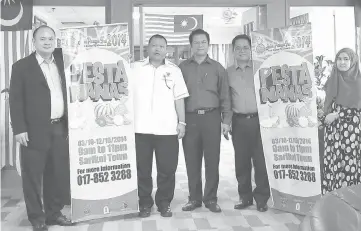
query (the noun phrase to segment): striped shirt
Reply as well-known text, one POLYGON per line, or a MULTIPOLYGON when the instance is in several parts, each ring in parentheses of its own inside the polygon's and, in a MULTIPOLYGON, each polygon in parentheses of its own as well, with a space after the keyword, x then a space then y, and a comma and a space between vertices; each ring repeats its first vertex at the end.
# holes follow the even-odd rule
POLYGON ((232 108, 233 112, 237 113, 241 113, 245 114, 254 113, 258 111, 256 97, 254 81, 253 70, 252 64, 250 61, 243 69, 236 64, 235 64, 227 69, 230 88, 231 94, 232 108))

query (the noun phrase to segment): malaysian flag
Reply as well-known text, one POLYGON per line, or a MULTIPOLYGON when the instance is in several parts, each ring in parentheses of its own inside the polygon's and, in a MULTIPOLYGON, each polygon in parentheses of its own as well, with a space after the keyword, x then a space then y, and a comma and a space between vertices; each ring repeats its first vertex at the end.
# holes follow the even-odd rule
POLYGON ((149 39, 152 35, 157 34, 163 35, 167 39, 168 45, 189 45, 189 36, 192 30, 198 29, 203 27, 203 15, 173 15, 151 14, 145 14, 144 21, 145 43, 148 44, 149 39))
POLYGON ((20 161, 16 156, 16 143, 14 139, 12 130, 11 126, 9 105, 8 100, 8 89, 9 89, 12 66, 16 61, 29 55, 32 51, 32 30, 27 30, 23 31, 0 31, 0 49, 2 52, 0 59, 0 91, 2 92, 0 95, 0 143, 1 163, 1 167, 5 166, 15 166, 15 161, 20 161))
POLYGON ((33 0, 0 0, 1 7, 0 8, 1 12, 1 16, 0 31, 16 31, 27 30, 32 28, 33 8, 33 0))

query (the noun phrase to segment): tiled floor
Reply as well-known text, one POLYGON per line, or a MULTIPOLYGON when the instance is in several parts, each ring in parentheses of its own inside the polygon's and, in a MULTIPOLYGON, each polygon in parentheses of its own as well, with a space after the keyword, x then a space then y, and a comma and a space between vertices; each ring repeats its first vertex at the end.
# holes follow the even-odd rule
MULTIPOLYGON (((54 226, 49 229, 51 231, 115 231, 119 230, 126 231, 197 231, 195 230, 207 231, 297 231, 302 217, 276 210, 271 209, 264 213, 258 213, 254 205, 246 210, 239 211, 233 209, 234 204, 238 198, 236 187, 236 180, 234 174, 234 158, 232 145, 230 141, 222 140, 221 160, 220 169, 220 181, 218 193, 219 203, 223 211, 219 214, 212 213, 203 207, 192 212, 182 212, 181 207, 187 201, 188 191, 187 178, 183 152, 180 153, 179 164, 177 171, 175 197, 172 203, 173 218, 163 218, 154 210, 150 218, 141 219, 134 215, 130 215, 81 223, 66 228, 58 226, 54 226)), ((21 231, 31 230, 26 216, 25 205, 19 180, 14 171, 6 171, 2 173, 1 219, 1 231, 21 231)), ((69 213, 69 208, 65 208, 64 213, 69 213)))

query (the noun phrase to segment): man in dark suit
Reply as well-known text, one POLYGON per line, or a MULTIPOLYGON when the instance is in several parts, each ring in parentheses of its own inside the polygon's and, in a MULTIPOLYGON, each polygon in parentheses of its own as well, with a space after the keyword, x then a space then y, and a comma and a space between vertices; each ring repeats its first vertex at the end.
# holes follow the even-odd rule
POLYGON ((69 178, 69 154, 67 136, 67 100, 63 59, 61 49, 55 49, 55 33, 53 29, 47 26, 41 26, 33 32, 33 42, 37 51, 13 64, 9 99, 12 125, 16 140, 21 144, 21 162, 23 191, 29 220, 33 226, 33 230, 48 230, 47 225, 55 225, 68 226, 73 223, 61 213, 65 201, 70 199, 69 178), (41 188, 43 188, 43 207, 41 197, 41 188))

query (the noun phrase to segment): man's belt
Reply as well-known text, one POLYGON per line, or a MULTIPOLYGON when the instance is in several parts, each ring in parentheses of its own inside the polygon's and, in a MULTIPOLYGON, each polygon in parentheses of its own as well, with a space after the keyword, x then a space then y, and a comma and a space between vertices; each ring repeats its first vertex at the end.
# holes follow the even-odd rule
POLYGON ((204 115, 205 114, 213 111, 217 109, 215 108, 205 108, 207 109, 202 109, 196 110, 192 112, 186 112, 188 113, 192 113, 200 115, 204 115))
POLYGON ((233 113, 234 116, 240 118, 244 118, 248 119, 258 117, 258 113, 250 113, 246 114, 240 113, 233 113))
POLYGON ((50 122, 52 124, 56 124, 60 123, 65 119, 61 118, 56 118, 58 119, 51 119, 50 122))

